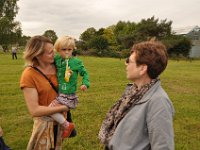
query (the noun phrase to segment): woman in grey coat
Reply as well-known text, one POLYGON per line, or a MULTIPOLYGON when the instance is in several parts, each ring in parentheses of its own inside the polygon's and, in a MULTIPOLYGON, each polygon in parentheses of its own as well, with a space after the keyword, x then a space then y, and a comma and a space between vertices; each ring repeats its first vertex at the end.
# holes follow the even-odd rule
POLYGON ((130 57, 126 61, 126 68, 127 78, 133 83, 128 84, 125 91, 121 97, 111 108, 107 114, 105 119, 102 124, 99 134, 100 141, 105 145, 105 149, 110 150, 174 150, 174 140, 173 121, 174 109, 173 105, 168 96, 161 86, 159 76, 165 69, 167 65, 168 60, 166 48, 162 43, 153 40, 151 41, 147 41, 136 44, 132 47, 131 53, 130 57))

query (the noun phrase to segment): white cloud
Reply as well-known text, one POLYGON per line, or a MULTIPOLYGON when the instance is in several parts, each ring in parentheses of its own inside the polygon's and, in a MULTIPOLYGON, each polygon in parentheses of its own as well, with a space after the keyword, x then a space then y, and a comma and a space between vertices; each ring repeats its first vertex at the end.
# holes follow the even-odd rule
POLYGON ((26 0, 20 0, 18 3, 19 8, 19 12, 16 18, 16 20, 20 21, 22 25, 23 34, 32 36, 38 34, 43 34, 46 30, 51 29, 55 31, 58 36, 65 35, 70 35, 79 38, 80 34, 90 27, 93 27, 97 29, 115 24, 120 20, 125 21, 138 22, 142 19, 152 17, 153 15, 161 20, 165 19, 173 21, 172 27, 180 27, 196 25, 200 25, 200 4, 198 0, 175 0, 133 0, 77 0, 51 0, 53 1, 45 0, 36 0, 32 1, 26 0))

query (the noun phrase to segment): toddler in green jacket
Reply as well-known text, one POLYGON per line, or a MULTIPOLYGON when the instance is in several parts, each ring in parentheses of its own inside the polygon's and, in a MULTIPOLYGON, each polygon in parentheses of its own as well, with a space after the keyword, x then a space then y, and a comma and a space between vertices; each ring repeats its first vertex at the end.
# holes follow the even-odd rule
MULTIPOLYGON (((76 108, 78 101, 78 96, 76 95, 78 74, 80 74, 81 77, 82 75, 82 83, 80 88, 82 91, 86 91, 90 84, 89 82, 89 78, 88 73, 85 68, 81 60, 76 57, 73 57, 72 53, 75 48, 75 41, 72 37, 68 36, 64 36, 59 38, 58 38, 54 45, 54 46, 56 53, 54 60, 57 69, 58 89, 58 93, 59 93, 56 99, 56 103, 62 104, 66 105, 69 109, 73 109, 76 108)), ((65 138, 69 136, 74 128, 74 124, 70 122, 66 121, 66 120, 62 114, 58 113, 51 115, 51 117, 65 128, 64 132, 63 133, 63 138, 65 138)))

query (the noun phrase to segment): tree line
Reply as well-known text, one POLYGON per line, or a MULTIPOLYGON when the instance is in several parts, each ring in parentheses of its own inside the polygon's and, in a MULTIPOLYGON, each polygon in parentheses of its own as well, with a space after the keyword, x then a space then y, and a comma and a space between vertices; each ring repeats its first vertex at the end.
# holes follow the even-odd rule
MULTIPOLYGON (((167 21, 167 19, 161 20, 152 16, 151 18, 143 19, 140 22, 120 21, 116 24, 105 28, 101 28, 97 30, 93 27, 88 28, 80 35, 79 40, 76 41, 77 47, 77 53, 81 54, 90 55, 112 57, 121 57, 119 58, 127 57, 133 44, 142 41, 155 37, 166 45, 168 52, 169 56, 181 56, 188 57, 190 50, 192 45, 190 39, 184 36, 180 35, 175 35, 172 31, 172 21, 167 21)), ((20 22, 14 20, 17 14, 19 9, 17 5, 17 0, 0 0, 0 44, 5 52, 8 50, 9 45, 16 44, 16 43, 20 46, 24 46, 30 37, 22 34, 20 22)), ((54 30, 49 29, 44 32, 43 35, 50 38, 54 43, 58 37, 54 30)))
POLYGON ((77 42, 80 49, 86 52, 89 52, 101 56, 121 57, 125 57, 128 55, 131 48, 133 44, 149 39, 154 38, 161 41, 166 45, 169 55, 171 56, 175 55, 176 57, 181 55, 187 57, 192 46, 191 41, 188 37, 181 35, 175 35, 172 31, 172 21, 162 20, 157 19, 159 18, 151 17, 152 18, 143 19, 138 23, 127 21, 120 21, 115 25, 110 26, 106 28, 101 28, 98 30, 92 27, 85 30, 80 36, 80 41, 77 42))

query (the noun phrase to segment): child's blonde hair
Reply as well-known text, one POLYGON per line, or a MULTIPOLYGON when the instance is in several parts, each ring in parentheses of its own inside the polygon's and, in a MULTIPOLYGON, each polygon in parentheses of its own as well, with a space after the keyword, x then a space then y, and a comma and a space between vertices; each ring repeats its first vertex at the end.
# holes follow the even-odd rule
POLYGON ((59 51, 62 49, 66 48, 71 47, 74 49, 76 49, 75 43, 75 39, 69 36, 64 36, 59 38, 58 38, 55 43, 54 46, 54 50, 58 52, 59 51))

